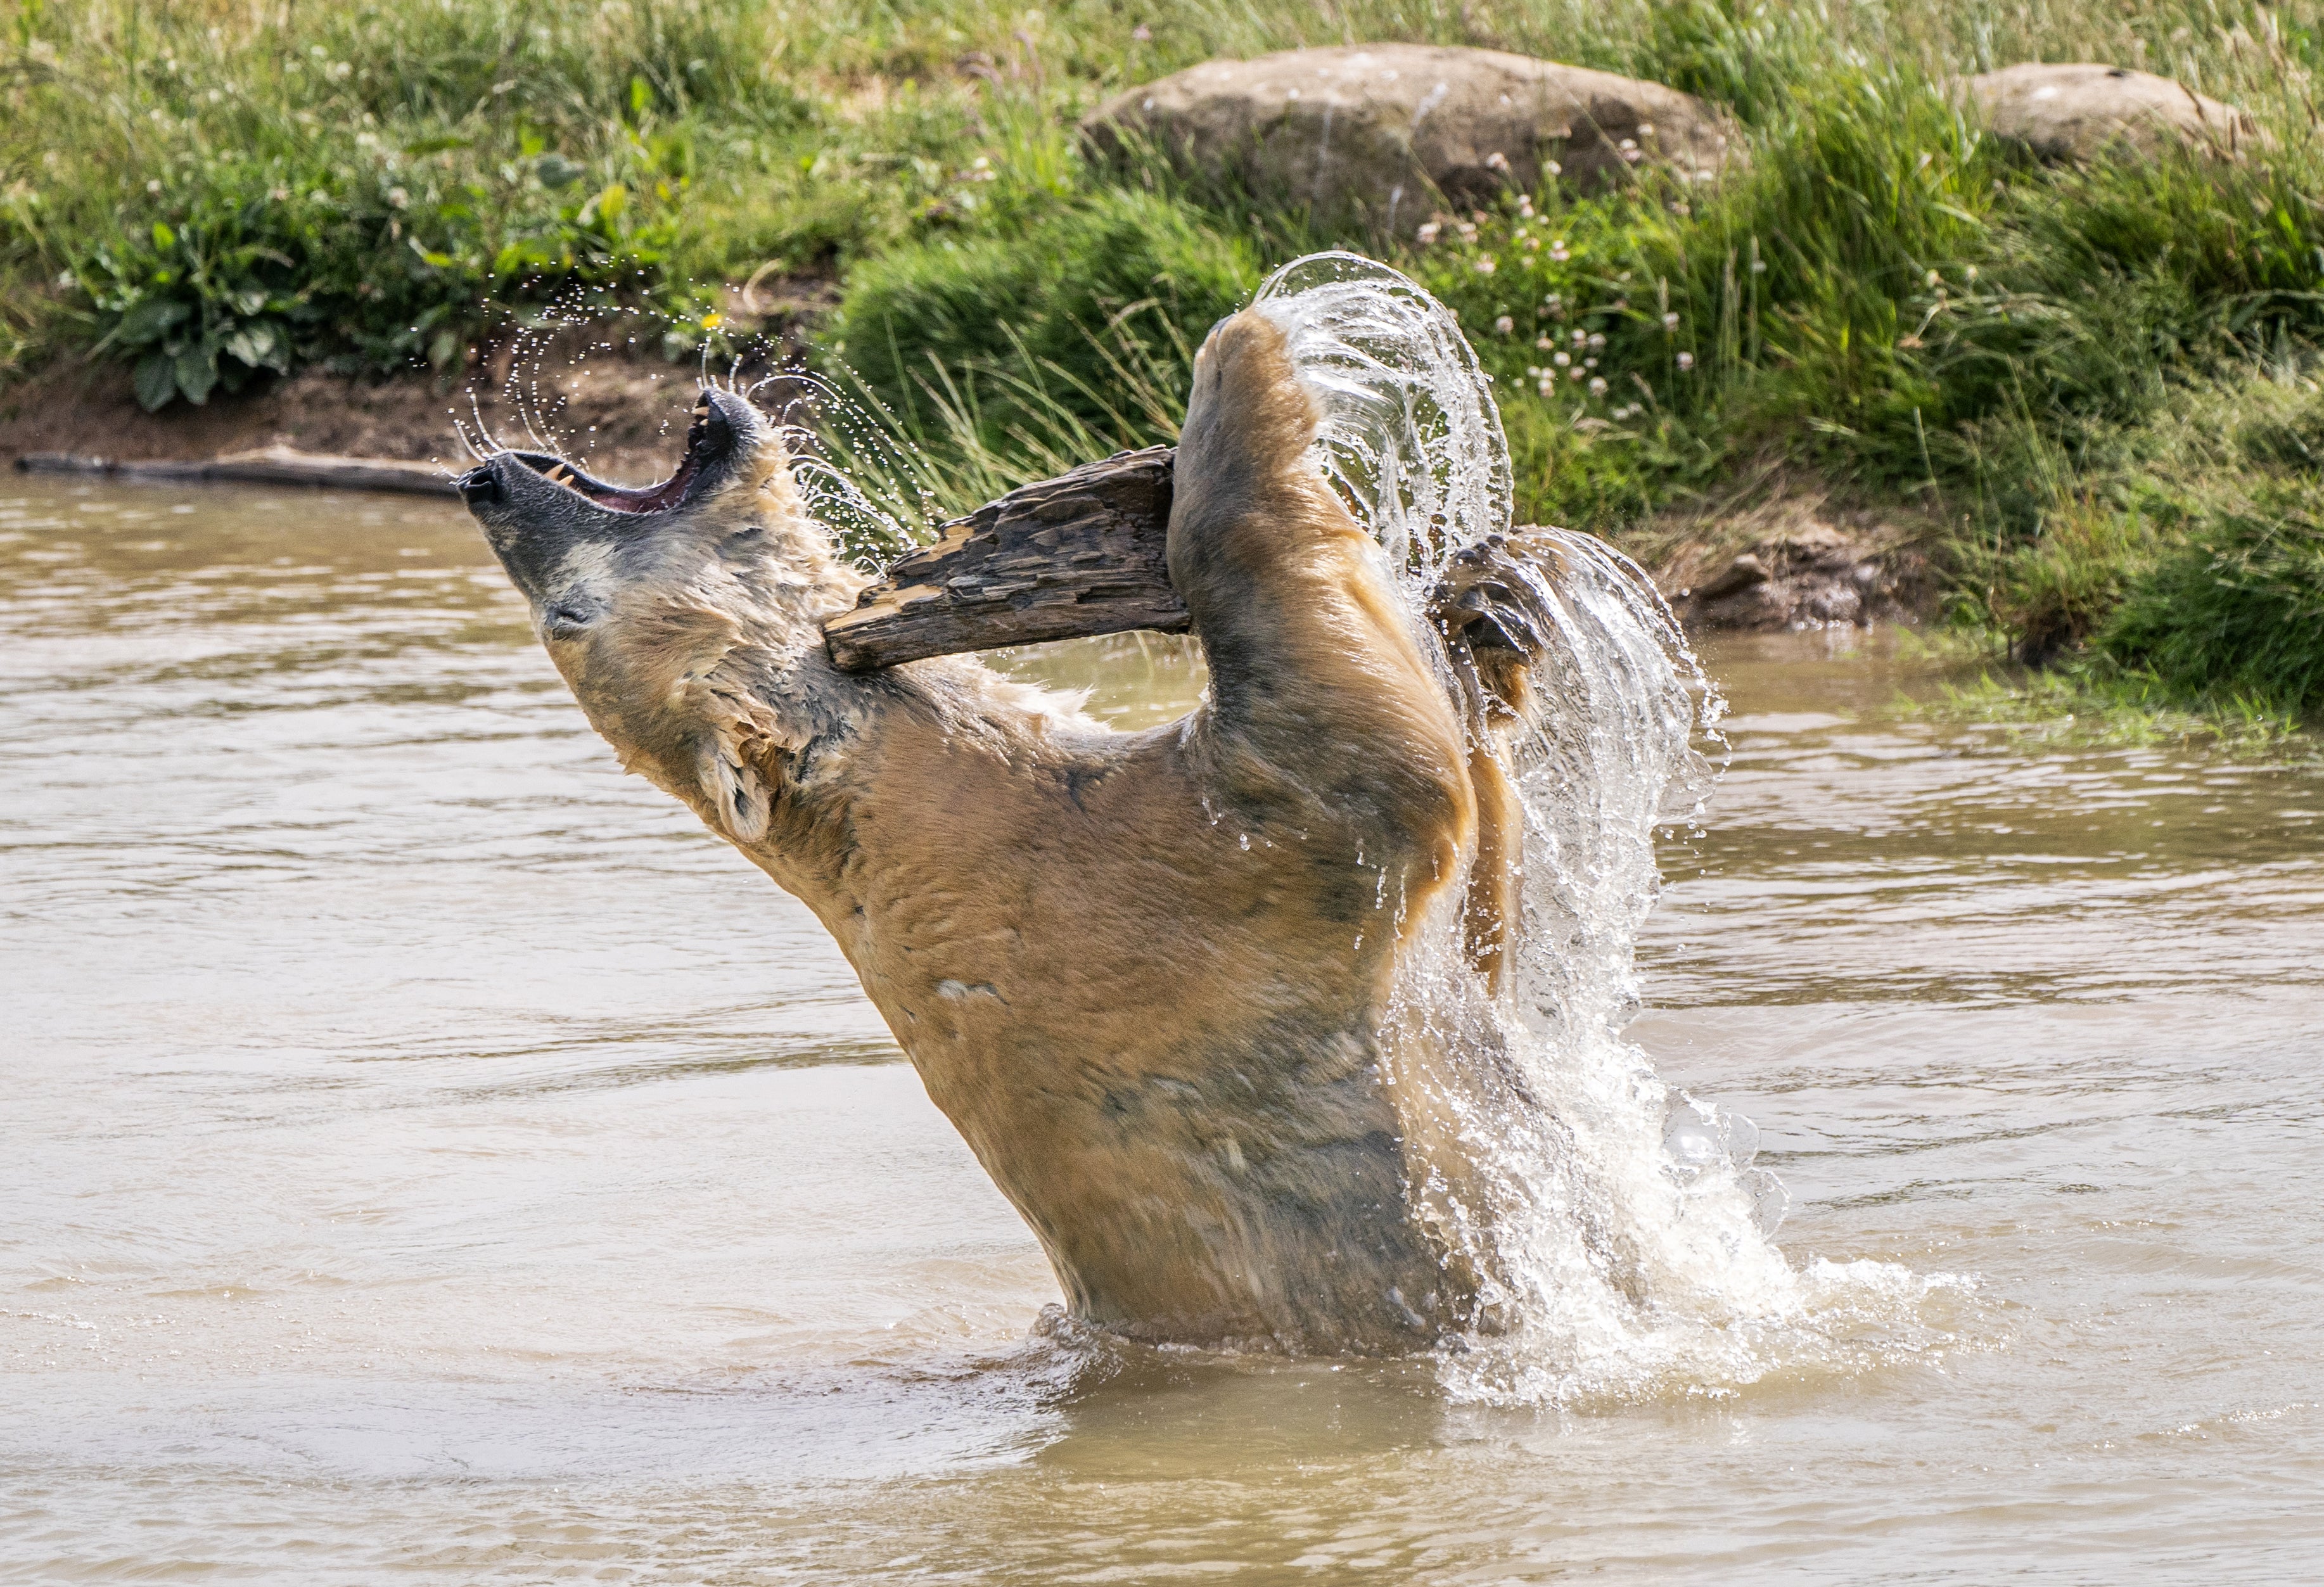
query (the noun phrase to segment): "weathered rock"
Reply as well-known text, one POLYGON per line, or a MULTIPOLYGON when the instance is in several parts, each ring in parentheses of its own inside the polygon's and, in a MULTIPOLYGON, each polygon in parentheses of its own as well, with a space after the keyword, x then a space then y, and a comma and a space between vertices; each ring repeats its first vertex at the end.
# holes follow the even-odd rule
POLYGON ((1215 60, 1124 92, 1084 119, 1082 135, 1101 158, 1149 145, 1197 180, 1223 181, 1271 199, 1311 205, 1320 213, 1360 218, 1385 231, 1417 224, 1443 198, 1472 204, 1513 188, 1531 192, 1554 164, 1566 181, 1589 189, 1624 180, 1635 167, 1666 166, 1686 180, 1710 180, 1732 156, 1727 126, 1702 101, 1662 85, 1499 51, 1397 43, 1284 51, 1250 60, 1215 60))
POLYGON ((2174 80, 2132 69, 2091 63, 2057 64, 2026 63, 1971 78, 1965 87, 1995 136, 2023 146, 2042 160, 2089 161, 2108 152, 2150 155, 2172 140, 2231 153, 2253 146, 2259 135, 2255 124, 2238 108, 2205 97, 2174 80))

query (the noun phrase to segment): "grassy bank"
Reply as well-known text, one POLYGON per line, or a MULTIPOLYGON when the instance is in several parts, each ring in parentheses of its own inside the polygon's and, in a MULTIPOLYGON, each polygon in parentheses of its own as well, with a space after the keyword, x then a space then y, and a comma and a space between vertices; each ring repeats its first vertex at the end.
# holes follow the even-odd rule
POLYGON ((1094 448, 1167 438, 1189 346, 1275 263, 1312 247, 1351 241, 1416 272, 1457 309, 1499 378, 1528 515, 1622 535, 1660 509, 1729 497, 1774 475, 1808 473, 1923 522, 1956 621, 2000 632, 2025 656, 2279 709, 2324 706, 2323 458, 2324 163, 2310 107, 2324 18, 2317 4, 1364 4, 1358 0, 1004 5, 419 0, 343 6, 21 0, 0 50, 0 367, 88 351, 126 362, 149 403, 190 402, 300 364, 457 372, 476 340, 576 293, 652 312, 674 356, 722 336, 731 282, 816 279, 839 293, 818 338, 924 444, 912 479, 939 507, 1094 448), (1401 238, 1340 238, 1308 220, 1180 189, 1159 170, 1092 171, 1074 148, 1074 120, 1110 91, 1217 54, 1391 37, 1511 49, 1668 82, 1725 106, 1744 132, 1750 169, 1712 190, 1521 195, 1401 238), (2043 170, 1981 138, 1943 86, 1951 77, 2030 59, 2144 66, 2247 109, 2270 139, 2259 157, 2043 170))

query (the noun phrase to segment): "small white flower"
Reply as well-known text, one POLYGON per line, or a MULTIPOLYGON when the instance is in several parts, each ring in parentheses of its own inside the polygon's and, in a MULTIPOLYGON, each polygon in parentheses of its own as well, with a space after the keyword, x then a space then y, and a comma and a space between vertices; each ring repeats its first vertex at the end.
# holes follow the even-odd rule
POLYGON ((1925 278, 1925 285, 1932 289, 1938 287, 1941 282, 1941 277, 1939 272, 1932 269, 1928 272, 1925 278))
POLYGON ((1528 236, 1523 239, 1523 245, 1529 251, 1538 251, 1542 245, 1540 240, 1536 237, 1528 236))
POLYGON ((1978 268, 1974 265, 1965 267, 1964 273, 1965 280, 1974 282, 1978 277, 1978 268))
POLYGON ((1553 339, 1545 335, 1537 338, 1535 344, 1537 349, 1547 350, 1553 347, 1554 344, 1553 339))
POLYGON ((1583 367, 1592 369, 1598 366, 1599 360, 1593 356, 1583 359, 1583 367))
POLYGON ((392 207, 401 210, 409 207, 409 193, 404 188, 398 186, 390 189, 387 196, 392 207))
POLYGON ((1694 365, 1694 357, 1691 352, 1682 351, 1676 355, 1676 364, 1681 371, 1690 371, 1694 365))
POLYGON ((1588 338, 1588 346, 1594 351, 1602 349, 1606 345, 1606 337, 1601 333, 1591 333, 1588 338))
POLYGON ((157 180, 150 180, 146 185, 146 189, 149 195, 159 196, 162 190, 162 184, 157 180))
POLYGON ((1640 137, 1654 136, 1655 130, 1651 123, 1641 123, 1637 130, 1640 137))
POLYGON ((1534 217, 1535 212, 1533 202, 1528 195, 1520 195, 1517 203, 1517 209, 1520 217, 1529 219, 1534 217))
POLYGON ((1505 336, 1514 334, 1515 323, 1513 317, 1504 315, 1497 318, 1493 324, 1497 333, 1505 336))
POLYGON ((1626 138, 1619 141, 1619 147, 1624 151, 1636 151, 1638 146, 1635 139, 1626 138))
POLYGON ((1603 378, 1594 377, 1590 380, 1588 389, 1593 396, 1602 396, 1608 389, 1608 383, 1603 378))
POLYGON ((1537 385, 1537 392, 1540 396, 1548 397, 1552 395, 1554 389, 1554 377, 1543 379, 1537 385))
POLYGON ((1767 270, 1767 263, 1763 260, 1754 260, 1750 267, 1753 273, 1763 273, 1767 270))
POLYGON ((1493 274, 1497 268, 1497 261, 1489 254, 1479 258, 1473 266, 1477 273, 1487 275, 1493 274))
POLYGON ((1576 329, 1571 333, 1571 345, 1577 348, 1586 347, 1589 344, 1589 333, 1581 329, 1576 329))
POLYGON ((1680 322, 1680 317, 1674 312, 1665 312, 1662 318, 1662 323, 1666 331, 1674 332, 1680 322))
POLYGON ((1442 228, 1440 223, 1432 220, 1422 225, 1417 228, 1416 236, 1417 242, 1424 246, 1433 245, 1437 239, 1442 228))
POLYGON ((1488 155, 1484 163, 1488 169, 1506 173, 1509 169, 1509 162, 1503 152, 1496 151, 1488 155))
POLYGON ((1553 177, 1562 175, 1562 164, 1554 160, 1546 163, 1545 169, 1548 174, 1553 177))
POLYGON ((1567 366, 1571 362, 1571 355, 1563 351, 1559 351, 1554 355, 1553 363, 1559 367, 1567 366))
POLYGON ((78 286, 77 275, 69 270, 60 273, 56 279, 55 286, 63 291, 72 291, 78 286))

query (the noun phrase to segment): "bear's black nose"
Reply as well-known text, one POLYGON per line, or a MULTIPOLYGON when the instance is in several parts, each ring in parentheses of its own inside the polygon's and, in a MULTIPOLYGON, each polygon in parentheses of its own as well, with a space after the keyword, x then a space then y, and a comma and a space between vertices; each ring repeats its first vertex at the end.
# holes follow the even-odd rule
POLYGON ((498 479, 489 464, 473 469, 456 480, 456 487, 465 503, 472 507, 495 503, 501 501, 503 494, 498 479))

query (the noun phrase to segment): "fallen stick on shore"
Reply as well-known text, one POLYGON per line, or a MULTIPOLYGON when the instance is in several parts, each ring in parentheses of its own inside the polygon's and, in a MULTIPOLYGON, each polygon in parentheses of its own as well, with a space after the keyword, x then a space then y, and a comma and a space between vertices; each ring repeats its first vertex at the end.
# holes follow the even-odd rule
POLYGON ((279 447, 197 460, 124 460, 70 453, 34 453, 17 458, 16 468, 24 472, 95 475, 135 482, 202 482, 261 484, 449 496, 455 494, 451 475, 431 464, 309 454, 279 447))

